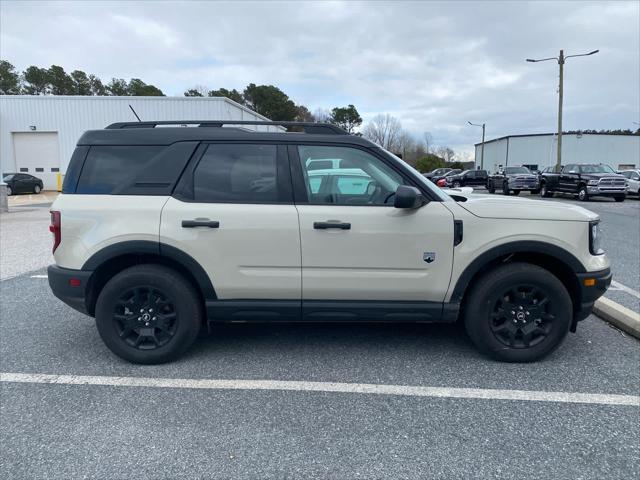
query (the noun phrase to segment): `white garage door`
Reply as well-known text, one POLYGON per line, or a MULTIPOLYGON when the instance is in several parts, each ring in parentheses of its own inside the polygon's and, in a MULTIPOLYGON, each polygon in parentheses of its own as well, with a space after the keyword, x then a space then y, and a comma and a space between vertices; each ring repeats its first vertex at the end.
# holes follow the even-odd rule
POLYGON ((58 132, 13 132, 13 142, 15 162, 17 172, 28 173, 42 179, 45 190, 55 190, 57 187, 57 175, 60 166, 59 159, 58 132))

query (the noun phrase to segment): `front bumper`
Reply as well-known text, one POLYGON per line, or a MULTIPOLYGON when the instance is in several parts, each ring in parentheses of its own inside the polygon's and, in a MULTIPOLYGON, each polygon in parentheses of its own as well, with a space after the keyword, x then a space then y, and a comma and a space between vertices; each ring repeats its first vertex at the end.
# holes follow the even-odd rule
POLYGON ((587 186, 587 190, 588 194, 596 196, 608 196, 623 195, 627 193, 627 187, 609 188, 604 188, 596 186, 587 186))
POLYGON ((591 314, 595 301, 603 295, 611 284, 612 278, 612 274, 609 268, 595 272, 579 273, 577 275, 579 284, 580 302, 574 316, 575 321, 583 320, 591 314))
POLYGON ((52 291, 55 296, 74 309, 85 314, 89 314, 86 301, 87 297, 88 286, 93 272, 63 268, 56 265, 50 265, 47 270, 49 284, 52 291))

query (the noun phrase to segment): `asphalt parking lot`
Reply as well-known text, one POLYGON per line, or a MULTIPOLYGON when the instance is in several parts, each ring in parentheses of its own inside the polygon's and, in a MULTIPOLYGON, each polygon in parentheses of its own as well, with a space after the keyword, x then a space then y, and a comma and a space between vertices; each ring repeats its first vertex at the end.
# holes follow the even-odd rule
MULTIPOLYGON (((200 338, 188 355, 173 364, 141 367, 117 359, 104 347, 91 320, 63 305, 50 294, 43 266, 50 262, 50 238, 39 230, 48 224, 47 207, 34 205, 0 216, 0 392, 0 477, 5 478, 351 478, 634 478, 640 476, 640 342, 591 315, 561 348, 544 361, 533 364, 501 364, 480 356, 457 326, 428 325, 233 325, 216 328, 212 335, 200 338)), ((600 200, 583 205, 602 214, 606 245, 618 283, 637 293, 640 202, 633 199, 621 204, 600 200)), ((638 299, 622 288, 607 294, 637 311, 638 299)))

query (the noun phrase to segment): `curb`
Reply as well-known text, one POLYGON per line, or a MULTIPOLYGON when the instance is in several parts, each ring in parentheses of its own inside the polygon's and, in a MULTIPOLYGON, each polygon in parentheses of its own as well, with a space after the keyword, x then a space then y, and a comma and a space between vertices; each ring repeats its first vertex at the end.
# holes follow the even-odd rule
POLYGON ((605 297, 602 297, 596 301, 593 309, 593 313, 604 320, 635 337, 640 339, 640 313, 635 312, 605 297))

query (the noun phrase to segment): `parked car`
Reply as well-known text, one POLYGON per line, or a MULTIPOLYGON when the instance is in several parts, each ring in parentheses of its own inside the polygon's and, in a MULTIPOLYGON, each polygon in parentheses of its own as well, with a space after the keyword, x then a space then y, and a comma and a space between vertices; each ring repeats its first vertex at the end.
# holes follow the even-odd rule
POLYGON ((447 177, 461 173, 463 171, 460 169, 450 169, 449 171, 441 175, 437 176, 433 176, 431 179, 432 182, 437 184, 438 181, 442 179, 446 179, 447 177))
POLYGON ((7 184, 7 195, 12 195, 22 193, 32 193, 39 194, 43 188, 43 182, 41 179, 31 175, 23 173, 5 173, 3 176, 3 182, 7 184))
POLYGON ((627 189, 627 181, 625 177, 617 173, 610 166, 602 164, 569 164, 562 167, 560 172, 548 171, 543 172, 540 177, 540 196, 549 197, 555 192, 559 192, 575 194, 582 201, 588 201, 591 196, 613 197, 618 203, 625 200, 627 189))
POLYGON ((630 194, 640 195, 640 170, 625 170, 625 171, 618 172, 627 179, 627 183, 628 189, 627 193, 630 194))
POLYGON ((455 188, 466 186, 486 186, 488 175, 486 170, 465 170, 465 171, 445 177, 446 185, 455 188))
MULTIPOLYGON (((598 214, 559 203, 467 195, 462 189, 450 197, 402 160, 373 143, 330 124, 303 124, 306 133, 267 133, 220 126, 257 124, 253 122, 215 120, 196 129, 176 126, 200 121, 120 123, 82 135, 69 164, 62 191, 51 207, 54 264, 48 267, 48 281, 54 295, 73 308, 95 318, 98 334, 112 352, 128 361, 147 364, 171 361, 185 352, 205 327, 221 322, 320 321, 463 322, 471 339, 482 352, 502 361, 534 361, 550 353, 591 313, 595 300, 605 292, 611 281, 610 263, 602 249, 598 214), (318 169, 314 160, 340 159, 318 169)), ((297 122, 275 122, 286 127, 302 125, 297 122)))
POLYGON ((496 190, 502 190, 503 195, 518 195, 522 191, 528 191, 535 194, 539 193, 539 181, 538 176, 534 174, 527 168, 523 166, 508 166, 494 174, 490 176, 487 181, 487 190, 491 193, 495 193, 496 190))
POLYGON ((426 177, 426 178, 432 180, 434 176, 439 178, 443 176, 447 173, 453 169, 450 168, 437 168, 430 172, 422 174, 426 177))

